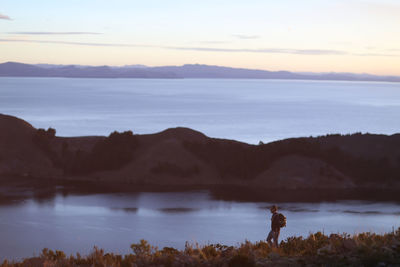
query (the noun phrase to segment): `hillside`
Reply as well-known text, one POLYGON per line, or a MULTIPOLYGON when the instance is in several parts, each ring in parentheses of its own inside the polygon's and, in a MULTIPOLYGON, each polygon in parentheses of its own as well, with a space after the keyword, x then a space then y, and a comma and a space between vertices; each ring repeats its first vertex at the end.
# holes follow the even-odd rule
POLYGON ((106 137, 57 137, 54 129, 35 129, 28 123, 12 116, 0 115, 0 178, 27 179, 31 181, 46 179, 57 181, 87 181, 99 184, 125 185, 124 188, 136 188, 140 186, 176 188, 189 186, 213 189, 226 197, 246 197, 263 199, 267 198, 293 200, 312 194, 315 199, 364 198, 384 198, 391 200, 398 197, 400 190, 400 134, 390 136, 365 134, 342 135, 331 135, 313 138, 293 138, 267 144, 251 145, 231 140, 210 138, 199 132, 185 128, 168 129, 160 133, 144 135, 136 135, 129 131, 122 133, 115 132, 106 137))

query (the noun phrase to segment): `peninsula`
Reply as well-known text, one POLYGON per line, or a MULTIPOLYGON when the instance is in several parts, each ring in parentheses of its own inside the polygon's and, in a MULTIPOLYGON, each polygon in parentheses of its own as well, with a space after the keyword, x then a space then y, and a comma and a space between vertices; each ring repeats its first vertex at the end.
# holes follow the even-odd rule
POLYGON ((56 183, 84 182, 91 187, 103 187, 109 190, 177 190, 188 188, 199 188, 211 190, 215 196, 239 200, 308 201, 335 200, 341 199, 400 200, 400 133, 389 136, 357 133, 350 135, 330 135, 318 137, 298 138, 287 139, 266 144, 252 145, 232 140, 210 138, 199 132, 186 128, 172 128, 156 134, 137 135, 129 131, 121 133, 115 132, 106 137, 102 136, 80 137, 57 137, 55 129, 36 129, 27 122, 15 117, 0 114, 0 179, 4 184, 11 184, 22 181, 40 185, 41 181, 56 183))

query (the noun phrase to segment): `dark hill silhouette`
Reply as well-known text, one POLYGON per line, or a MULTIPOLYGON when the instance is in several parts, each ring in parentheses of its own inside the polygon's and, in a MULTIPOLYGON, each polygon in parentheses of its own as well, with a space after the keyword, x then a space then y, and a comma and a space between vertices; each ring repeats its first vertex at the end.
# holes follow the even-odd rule
POLYGON ((68 66, 44 67, 13 62, 8 62, 6 63, 0 64, 0 76, 7 77, 55 77, 78 78, 178 78, 174 73, 168 72, 160 72, 156 70, 150 70, 142 68, 133 68, 129 67, 116 69, 108 66, 102 66, 98 67, 86 66, 79 67, 74 65, 68 66))
POLYGON ((168 129, 157 134, 136 135, 129 131, 122 133, 115 132, 106 137, 57 137, 54 129, 35 129, 30 124, 12 116, 0 115, 0 180, 12 177, 36 182, 42 179, 50 179, 54 181, 90 181, 107 186, 121 185, 125 189, 140 186, 178 188, 184 186, 199 187, 211 189, 226 197, 258 199, 304 200, 377 198, 391 200, 400 200, 400 135, 374 135, 370 134, 330 135, 312 138, 295 138, 259 145, 252 145, 231 140, 210 138, 199 132, 186 128, 168 129))
POLYGON ((7 63, 0 64, 0 76, 11 76, 32 77, 40 77, 45 75, 46 71, 42 70, 42 68, 34 66, 34 65, 25 64, 13 62, 5 62, 7 63))
POLYGON ((226 67, 205 65, 195 64, 187 64, 182 66, 175 66, 153 67, 153 69, 160 71, 170 71, 176 73, 179 77, 188 78, 232 78, 263 79, 303 79, 304 75, 294 73, 286 71, 277 71, 275 72, 269 71, 238 68, 234 68, 226 67))
POLYGON ((196 64, 188 64, 181 66, 171 66, 151 67, 130 65, 122 67, 101 66, 97 67, 91 66, 69 65, 56 65, 42 64, 32 65, 13 62, 0 63, 0 77, 58 77, 81 78, 219 78, 242 79, 288 79, 311 80, 335 80, 358 81, 377 81, 400 82, 400 77, 394 76, 383 76, 363 74, 341 73, 297 73, 286 71, 271 71, 252 69, 236 68, 196 64))

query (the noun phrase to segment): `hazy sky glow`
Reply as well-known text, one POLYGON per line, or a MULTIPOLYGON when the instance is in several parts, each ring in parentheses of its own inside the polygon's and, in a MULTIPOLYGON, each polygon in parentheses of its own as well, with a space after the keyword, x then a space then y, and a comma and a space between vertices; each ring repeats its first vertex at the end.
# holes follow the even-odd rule
POLYGON ((125 0, 34 0, 2 0, 0 4, 0 62, 15 61, 30 63, 109 65, 143 64, 152 66, 159 65, 177 65, 194 63, 274 70, 308 71, 325 72, 332 71, 400 75, 400 0, 284 0, 278 1, 256 0, 247 1, 237 0, 149 0, 145 1, 125 0))

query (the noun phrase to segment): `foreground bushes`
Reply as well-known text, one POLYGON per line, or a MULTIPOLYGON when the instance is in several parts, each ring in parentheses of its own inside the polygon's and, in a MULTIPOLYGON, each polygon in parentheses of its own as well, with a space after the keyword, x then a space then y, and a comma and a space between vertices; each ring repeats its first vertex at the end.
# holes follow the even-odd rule
POLYGON ((184 251, 166 247, 161 250, 149 244, 144 240, 130 246, 134 253, 124 256, 111 253, 106 253, 101 249, 95 248, 90 255, 83 257, 79 254, 68 257, 61 251, 55 251, 44 249, 40 257, 29 258, 17 263, 4 261, 0 267, 21 266, 139 266, 263 266, 395 266, 400 266, 400 228, 395 232, 382 235, 370 233, 364 233, 352 236, 345 234, 338 235, 334 234, 327 236, 319 232, 306 238, 298 237, 291 237, 281 242, 279 248, 272 248, 264 241, 253 243, 247 241, 238 246, 210 245, 202 246, 186 244, 184 251))

